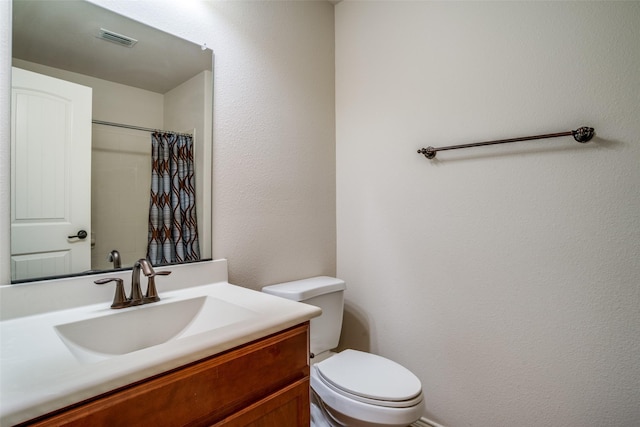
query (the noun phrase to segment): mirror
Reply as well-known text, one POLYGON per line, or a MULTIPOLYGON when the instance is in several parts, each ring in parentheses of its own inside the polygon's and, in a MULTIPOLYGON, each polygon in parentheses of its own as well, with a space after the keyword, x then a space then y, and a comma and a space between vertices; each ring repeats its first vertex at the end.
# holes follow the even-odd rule
MULTIPOLYGON (((150 27, 85 1, 45 0, 13 0, 12 81, 12 160, 11 255, 12 283, 71 275, 90 274, 107 270, 131 267, 136 260, 145 257, 147 252, 151 178, 151 139, 153 129, 193 135, 196 211, 200 260, 211 259, 211 195, 213 59, 211 50, 150 27), (28 101, 23 100, 24 86, 46 78, 45 83, 52 82, 89 92, 88 107, 80 103, 65 107, 68 114, 84 114, 90 119, 84 138, 76 138, 75 145, 55 150, 55 131, 59 130, 65 135, 76 135, 70 126, 86 119, 60 114, 42 114, 42 120, 22 119, 28 101), (82 248, 79 264, 70 262, 70 250, 50 249, 52 240, 60 240, 73 249, 82 248), (91 210, 86 220, 74 223, 81 215, 76 213, 76 202, 91 210), (52 219, 57 231, 45 224, 45 217, 52 219), (71 201, 73 194, 87 194, 71 201), (30 142, 26 147, 22 141, 26 136, 30 142), (60 188, 69 194, 58 196, 60 188)), ((61 89, 63 102, 71 102, 66 89, 61 89)))

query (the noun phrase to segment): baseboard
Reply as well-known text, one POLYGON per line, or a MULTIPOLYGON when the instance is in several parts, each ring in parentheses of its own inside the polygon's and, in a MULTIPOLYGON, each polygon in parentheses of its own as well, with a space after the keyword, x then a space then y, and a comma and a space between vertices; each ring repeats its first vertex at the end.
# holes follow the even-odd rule
POLYGON ((412 426, 409 427, 445 427, 442 425, 434 422, 424 417, 422 417, 422 418, 410 425, 412 426))

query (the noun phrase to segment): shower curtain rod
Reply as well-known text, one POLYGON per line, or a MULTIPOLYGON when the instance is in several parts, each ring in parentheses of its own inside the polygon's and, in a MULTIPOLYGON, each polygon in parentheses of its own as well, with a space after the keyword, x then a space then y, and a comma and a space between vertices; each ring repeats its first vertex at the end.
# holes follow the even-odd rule
POLYGON ((417 152, 424 155, 426 158, 431 159, 435 158, 438 151, 441 151, 490 145, 515 142, 566 136, 573 136, 576 141, 581 143, 585 143, 592 139, 595 134, 594 128, 589 127, 581 127, 575 130, 564 132, 531 136, 506 139, 457 145, 434 148, 430 146, 426 148, 419 149, 417 152))
POLYGON ((159 132, 166 133, 168 132, 184 136, 194 136, 189 133, 184 133, 164 130, 148 128, 130 125, 117 123, 109 122, 98 120, 92 120, 92 124, 96 124, 124 128, 143 131, 148 132, 159 132))

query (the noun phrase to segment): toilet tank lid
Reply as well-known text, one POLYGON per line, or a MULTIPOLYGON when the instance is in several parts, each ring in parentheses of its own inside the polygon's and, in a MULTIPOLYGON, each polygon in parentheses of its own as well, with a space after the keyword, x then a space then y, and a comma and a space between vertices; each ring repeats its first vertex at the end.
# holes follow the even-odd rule
POLYGON ((344 291, 347 287, 343 280, 327 276, 319 276, 310 278, 288 282, 267 286, 262 288, 263 292, 296 301, 302 301, 325 294, 338 291, 344 291))

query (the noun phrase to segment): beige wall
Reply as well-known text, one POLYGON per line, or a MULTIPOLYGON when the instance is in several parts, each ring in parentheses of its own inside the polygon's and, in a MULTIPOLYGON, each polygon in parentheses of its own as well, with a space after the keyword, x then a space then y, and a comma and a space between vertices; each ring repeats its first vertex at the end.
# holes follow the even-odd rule
POLYGON ((334 108, 334 44, 333 5, 323 1, 305 2, 212 2, 208 17, 201 21, 215 37, 209 39, 215 54, 214 86, 213 247, 214 258, 228 258, 230 282, 258 289, 267 284, 324 274, 335 275, 335 131, 334 108))
POLYGON ((148 237, 149 200, 151 183, 150 133, 102 125, 92 125, 92 237, 94 244, 92 248, 92 269, 109 269, 114 267, 107 257, 112 250, 118 250, 123 267, 130 267, 139 259, 146 256, 148 237))
POLYGON ((336 4, 336 63, 338 276, 347 281, 348 312, 343 344, 362 346, 403 363, 422 379, 428 418, 447 426, 535 427, 640 426, 640 116, 640 2, 348 2, 336 4), (584 146, 568 138, 444 152, 433 162, 416 153, 418 148, 570 130, 585 124, 596 128, 597 138, 584 146))
MULTIPOLYGON (((196 198, 197 202, 196 209, 199 236, 211 236, 211 224, 210 215, 204 216, 204 212, 211 212, 211 171, 212 141, 210 120, 205 120, 212 115, 212 72, 205 70, 164 94, 164 129, 169 129, 180 132, 190 133, 194 135, 195 178, 196 198)), ((210 238, 199 238, 200 252, 203 258, 210 257, 212 244, 210 238)))
MULTIPOLYGON (((322 274, 335 275, 335 162, 333 5, 323 1, 299 2, 200 2, 112 1, 100 0, 109 8, 197 43, 205 43, 215 52, 213 131, 213 258, 228 258, 230 282, 254 288, 281 281, 322 274)), ((9 62, 1 67, 0 118, 5 125, 0 127, 0 163, 8 166, 9 80, 9 62)), ((2 242, 0 247, 1 283, 9 283, 8 265, 9 253, 8 232, 8 187, 0 186, 0 217, 2 242)), ((5 41, 10 35, 8 20, 10 5, 0 1, 0 22, 4 22, 0 44, 0 56, 8 59, 9 46, 5 41)), ((0 167, 0 183, 8 183, 8 167, 0 167)))

